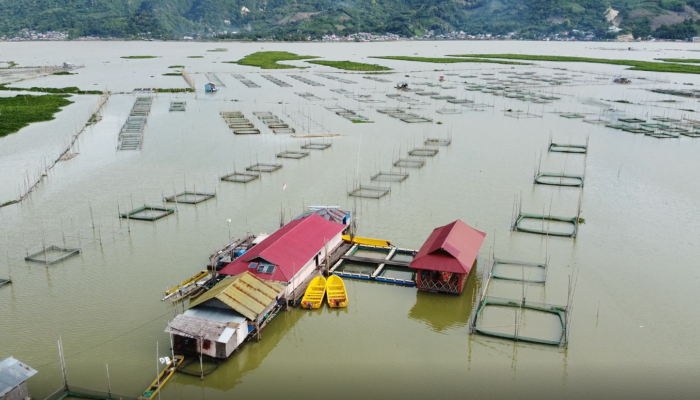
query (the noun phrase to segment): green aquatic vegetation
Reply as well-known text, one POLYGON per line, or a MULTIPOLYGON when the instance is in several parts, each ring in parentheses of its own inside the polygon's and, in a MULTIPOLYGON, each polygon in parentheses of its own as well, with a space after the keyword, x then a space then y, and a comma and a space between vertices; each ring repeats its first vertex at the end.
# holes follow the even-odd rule
POLYGON ((0 98, 0 138, 16 132, 32 123, 52 120, 56 112, 60 111, 61 108, 73 103, 73 102, 66 99, 68 95, 59 95, 52 94, 39 96, 33 95, 18 95, 14 97, 6 97, 0 98))
POLYGON ((195 92, 195 90, 191 88, 157 88, 156 91, 158 93, 178 93, 195 92))
POLYGON ((319 58, 315 56, 302 56, 292 53, 280 51, 268 51, 266 52, 257 52, 249 55, 240 60, 227 62, 228 63, 234 63, 242 65, 258 67, 264 69, 283 69, 300 68, 291 65, 283 64, 278 64, 279 61, 286 61, 303 60, 319 58))
POLYGON ((173 66, 169 66, 168 68, 173 69, 181 69, 186 67, 183 65, 171 65, 173 66))
POLYGON ((56 72, 52 74, 54 75, 75 75, 75 74, 68 71, 59 71, 61 72, 56 72))
POLYGON ((28 88, 14 87, 10 87, 0 84, 0 91, 25 91, 46 93, 59 94, 81 94, 100 95, 105 94, 101 91, 93 90, 83 91, 76 87, 54 88, 34 87, 28 88))
POLYGON ((654 72, 687 73, 696 74, 700 74, 700 66, 684 64, 630 60, 605 59, 581 57, 551 56, 535 55, 507 54, 469 54, 467 55, 454 55, 454 57, 462 57, 469 58, 476 57, 480 58, 501 59, 516 60, 539 61, 568 62, 582 62, 604 64, 631 66, 630 70, 634 70, 654 72))
POLYGON ((357 119, 353 119, 352 122, 353 123, 359 124, 364 123, 374 123, 374 121, 362 120, 357 119))
POLYGON ((204 58, 204 56, 187 56, 187 58, 204 58))
POLYGON ((478 58, 454 58, 422 57, 400 56, 377 56, 369 58, 388 59, 393 60, 438 63, 462 63, 466 62, 479 63, 493 63, 497 64, 520 65, 531 65, 528 63, 524 63, 508 61, 501 61, 478 58))
POLYGON ((206 51, 208 52, 226 52, 229 50, 225 48, 214 48, 216 49, 210 49, 206 51))
POLYGON ((354 71, 387 71, 392 69, 387 67, 386 67, 375 64, 370 64, 347 61, 339 61, 317 60, 307 61, 307 63, 315 64, 320 65, 327 66, 339 69, 354 71))
POLYGON ((157 56, 143 55, 139 55, 141 56, 123 56, 120 58, 125 59, 148 59, 157 58, 157 56))
POLYGON ((656 58, 656 60, 659 60, 667 62, 678 63, 700 63, 700 59, 693 59, 673 58, 656 58))

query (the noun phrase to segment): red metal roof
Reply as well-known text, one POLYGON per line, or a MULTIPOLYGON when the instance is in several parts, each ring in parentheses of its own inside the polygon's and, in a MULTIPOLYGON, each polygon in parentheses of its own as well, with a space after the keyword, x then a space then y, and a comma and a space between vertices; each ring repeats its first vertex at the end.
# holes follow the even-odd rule
POLYGON ((331 240, 344 230, 347 226, 331 222, 316 214, 306 217, 292 221, 285 225, 222 269, 220 273, 226 275, 237 275, 248 271, 262 279, 288 282, 296 272, 324 248, 326 242, 331 240), (264 260, 276 266, 272 274, 258 273, 257 269, 249 268, 250 263, 264 260))
POLYGON ((482 244, 485 239, 486 233, 473 229, 461 220, 457 220, 447 225, 436 228, 422 246, 409 267, 417 269, 469 274, 482 244))

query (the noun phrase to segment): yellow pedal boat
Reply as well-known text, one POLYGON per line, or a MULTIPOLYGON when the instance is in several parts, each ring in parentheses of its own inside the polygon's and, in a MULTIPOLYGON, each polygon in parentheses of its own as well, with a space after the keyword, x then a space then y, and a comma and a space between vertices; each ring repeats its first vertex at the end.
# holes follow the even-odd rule
POLYGON ((328 279, 326 287, 328 303, 330 307, 336 308, 341 307, 346 307, 348 302, 347 292, 343 281, 341 278, 335 275, 331 275, 328 279))
POLYGON ((318 309, 322 305, 324 296, 326 292, 326 285, 327 283, 325 277, 319 276, 312 280, 306 290, 301 302, 301 307, 311 309, 318 309))

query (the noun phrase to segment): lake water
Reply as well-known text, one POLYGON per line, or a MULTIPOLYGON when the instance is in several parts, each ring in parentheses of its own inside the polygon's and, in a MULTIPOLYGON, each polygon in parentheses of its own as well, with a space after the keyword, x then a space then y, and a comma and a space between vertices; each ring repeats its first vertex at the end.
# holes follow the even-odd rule
MULTIPOLYGON (((77 87, 115 91, 101 111, 103 119, 83 133, 72 150, 81 154, 57 165, 29 200, 0 210, 0 278, 11 272, 14 284, 0 288, 0 358, 12 355, 40 371, 28 381, 31 395, 41 399, 61 386, 57 339, 63 338, 69 383, 106 391, 108 363, 113 392, 138 396, 156 376, 156 345, 160 356, 168 354, 169 337, 162 331, 175 312, 162 298, 164 290, 201 270, 211 252, 231 237, 275 231, 283 208, 287 220, 308 205, 336 204, 347 210, 357 207, 360 236, 389 239, 402 248, 419 248, 432 229, 459 218, 488 234, 479 260, 461 297, 418 292, 413 288, 345 279, 350 301, 347 309, 292 310, 280 313, 263 332, 261 343, 250 342, 204 380, 178 373, 163 390, 163 399, 296 398, 442 398, 472 395, 476 398, 609 398, 632 394, 639 398, 691 398, 700 390, 700 348, 697 344, 698 318, 700 184, 695 176, 700 167, 700 138, 658 139, 560 117, 559 113, 583 113, 587 119, 607 118, 610 107, 627 116, 700 119, 696 100, 649 93, 648 88, 693 88, 683 83, 700 84, 700 76, 624 71, 624 66, 540 62, 533 66, 464 63, 447 65, 368 59, 372 56, 396 55, 429 57, 469 53, 524 53, 649 60, 662 57, 695 58, 700 47, 690 43, 431 42, 331 44, 100 42, 62 42, 54 43, 0 43, 0 61, 15 61, 21 66, 85 64, 74 76, 45 76, 13 83, 21 87, 77 87), (498 258, 534 262, 549 260, 546 285, 491 282, 488 295, 566 306, 570 276, 576 279, 569 346, 563 349, 468 334, 468 319, 492 253, 498 258), (279 50, 329 59, 377 63, 396 69, 383 83, 318 65, 304 70, 265 70, 224 63, 260 50, 279 50), (116 151, 117 137, 137 96, 130 92, 139 87, 187 88, 183 78, 162 76, 173 65, 183 65, 196 82, 197 93, 155 95, 140 151, 116 151), (430 157, 402 183, 380 182, 392 191, 380 199, 355 199, 346 195, 358 182, 366 186, 377 171, 389 171, 393 162, 428 138, 452 138, 452 144, 430 157), (465 89, 464 81, 483 84, 523 71, 550 78, 567 77, 571 83, 527 87, 528 91, 562 98, 546 105, 465 89), (580 205, 581 224, 575 239, 510 231, 514 210, 575 218, 580 205), (435 120, 431 123, 407 123, 378 112, 377 108, 407 106, 385 96, 402 80, 411 86, 481 103, 480 111, 407 92, 413 113, 435 120), (177 213, 154 222, 118 220, 117 214, 146 204, 162 206, 162 197, 184 189, 216 192, 216 198, 196 205, 179 204, 177 213), (313 140, 333 145, 299 160, 274 158, 282 150, 298 150, 306 141, 270 132, 252 113, 271 111, 301 133, 336 133, 342 136, 313 140), (25 255, 41 248, 42 244, 81 248, 82 254, 52 266, 24 262, 25 255), (258 162, 282 162, 283 168, 245 185, 218 181, 218 177, 258 162), (585 188, 533 185, 533 174, 539 164, 544 172, 585 173, 585 188), (242 111, 263 133, 235 137, 220 115, 220 111, 242 111), (550 138, 556 143, 589 144, 587 156, 547 152, 550 138), (375 122, 357 125, 324 108, 337 106, 351 109, 375 122), (210 72, 226 85, 216 94, 203 93, 210 72), (382 102, 362 102, 330 90, 341 89, 382 102), (170 101, 187 101, 186 112, 169 112, 170 101), (241 74, 262 87, 250 89, 230 74, 241 74), (290 77, 292 73, 326 85, 313 87, 290 77), (453 89, 416 85, 437 82, 441 75, 453 89), (270 74, 293 87, 279 87, 259 75, 270 74), (633 80, 631 85, 613 85, 612 78, 623 75, 633 80), (357 83, 344 83, 317 75, 319 71, 357 83), (294 93, 308 92, 322 100, 310 102, 294 93), (126 60, 130 55, 155 55, 154 59, 126 60), (459 114, 437 113, 444 108, 463 110, 459 114), (219 46, 228 52, 207 52, 219 46)), ((98 101, 97 96, 72 96, 73 104, 63 109, 53 121, 35 124, 0 140, 0 203, 15 198, 24 182, 61 153, 72 135, 84 127, 98 101)), ((521 332, 548 338, 560 328, 548 317, 527 312, 520 318, 521 332)), ((513 309, 491 310, 483 322, 512 333, 513 309)))

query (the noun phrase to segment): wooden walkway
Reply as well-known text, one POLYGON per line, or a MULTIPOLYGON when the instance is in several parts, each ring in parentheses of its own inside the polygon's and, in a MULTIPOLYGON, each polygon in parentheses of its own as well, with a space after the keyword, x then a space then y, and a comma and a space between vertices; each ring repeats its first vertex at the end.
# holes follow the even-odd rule
POLYGON ((396 261, 369 257, 347 256, 340 257, 344 260, 356 262, 375 264, 384 264, 389 266, 408 267, 410 266, 410 262, 400 261, 396 261))

